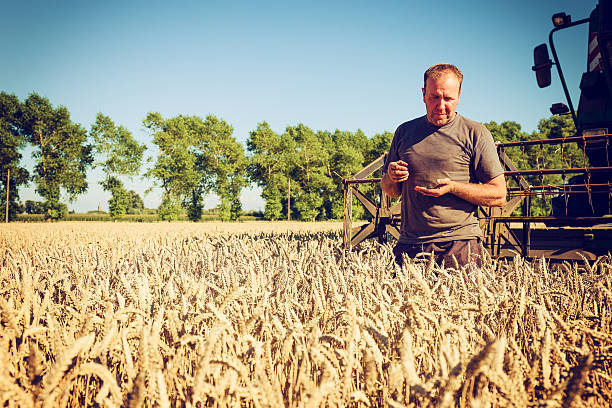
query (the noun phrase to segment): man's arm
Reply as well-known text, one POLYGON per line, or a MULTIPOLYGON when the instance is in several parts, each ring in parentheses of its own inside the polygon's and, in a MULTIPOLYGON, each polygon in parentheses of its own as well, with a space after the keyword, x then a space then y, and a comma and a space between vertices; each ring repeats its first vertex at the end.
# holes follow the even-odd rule
POLYGON ((467 183, 458 182, 447 179, 437 179, 438 185, 434 188, 430 189, 418 186, 414 187, 416 191, 428 196, 437 197, 450 193, 471 203, 481 206, 496 207, 500 207, 504 205, 506 201, 506 184, 504 175, 500 174, 487 182, 483 184, 467 183))
POLYGON ((381 181, 381 188, 385 193, 394 198, 401 196, 402 192, 402 182, 407 180, 409 174, 407 165, 404 161, 401 160, 389 163, 387 170, 381 181))

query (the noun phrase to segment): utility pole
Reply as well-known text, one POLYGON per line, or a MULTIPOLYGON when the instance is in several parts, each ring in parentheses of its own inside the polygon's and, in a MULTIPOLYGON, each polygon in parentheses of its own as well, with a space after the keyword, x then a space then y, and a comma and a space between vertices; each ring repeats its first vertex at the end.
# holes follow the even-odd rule
POLYGON ((8 223, 9 219, 9 201, 10 181, 10 169, 11 168, 7 169, 7 174, 6 193, 6 205, 5 218, 5 222, 8 223))

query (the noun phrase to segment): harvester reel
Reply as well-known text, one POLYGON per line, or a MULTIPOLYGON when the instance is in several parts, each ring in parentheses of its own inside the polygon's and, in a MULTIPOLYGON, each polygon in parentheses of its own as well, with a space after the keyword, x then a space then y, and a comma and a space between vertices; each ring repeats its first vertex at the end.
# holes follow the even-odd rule
POLYGON ((375 198, 369 197, 358 189, 361 184, 379 185, 381 178, 367 178, 383 166, 386 157, 385 153, 348 179, 344 179, 344 221, 343 240, 345 249, 349 250, 358 245, 366 239, 377 238, 380 242, 384 242, 389 234, 399 240, 399 228, 401 209, 401 200, 391 206, 391 197, 381 190, 378 202, 375 198), (352 212, 353 196, 357 199, 371 216, 370 223, 355 227, 352 226, 352 212))

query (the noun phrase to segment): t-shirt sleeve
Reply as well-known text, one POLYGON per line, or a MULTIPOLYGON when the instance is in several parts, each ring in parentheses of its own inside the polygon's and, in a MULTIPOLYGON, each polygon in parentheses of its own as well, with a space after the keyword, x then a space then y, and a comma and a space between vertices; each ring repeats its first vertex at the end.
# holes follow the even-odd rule
POLYGON ((382 170, 383 174, 387 172, 387 170, 389 163, 400 160, 399 159, 398 146, 398 142, 399 138, 398 136, 400 132, 400 127, 398 127, 395 133, 390 146, 388 154, 383 165, 382 170))
POLYGON ((483 125, 476 134, 473 168, 474 173, 478 181, 485 183, 505 172, 501 165, 495 144, 492 135, 483 125))

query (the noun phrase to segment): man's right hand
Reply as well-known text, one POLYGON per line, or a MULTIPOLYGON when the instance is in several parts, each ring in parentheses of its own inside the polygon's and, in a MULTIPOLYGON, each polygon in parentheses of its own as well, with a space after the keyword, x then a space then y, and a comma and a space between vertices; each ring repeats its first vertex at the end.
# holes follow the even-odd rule
POLYGON ((387 168, 387 171, 384 175, 381 181, 381 187, 390 197, 398 197, 402 195, 401 183, 407 180, 409 175, 407 162, 400 160, 394 162, 390 162, 387 168))
POLYGON ((409 175, 407 162, 400 160, 393 162, 389 163, 387 170, 387 174, 391 182, 398 183, 402 182, 407 180, 409 175))

